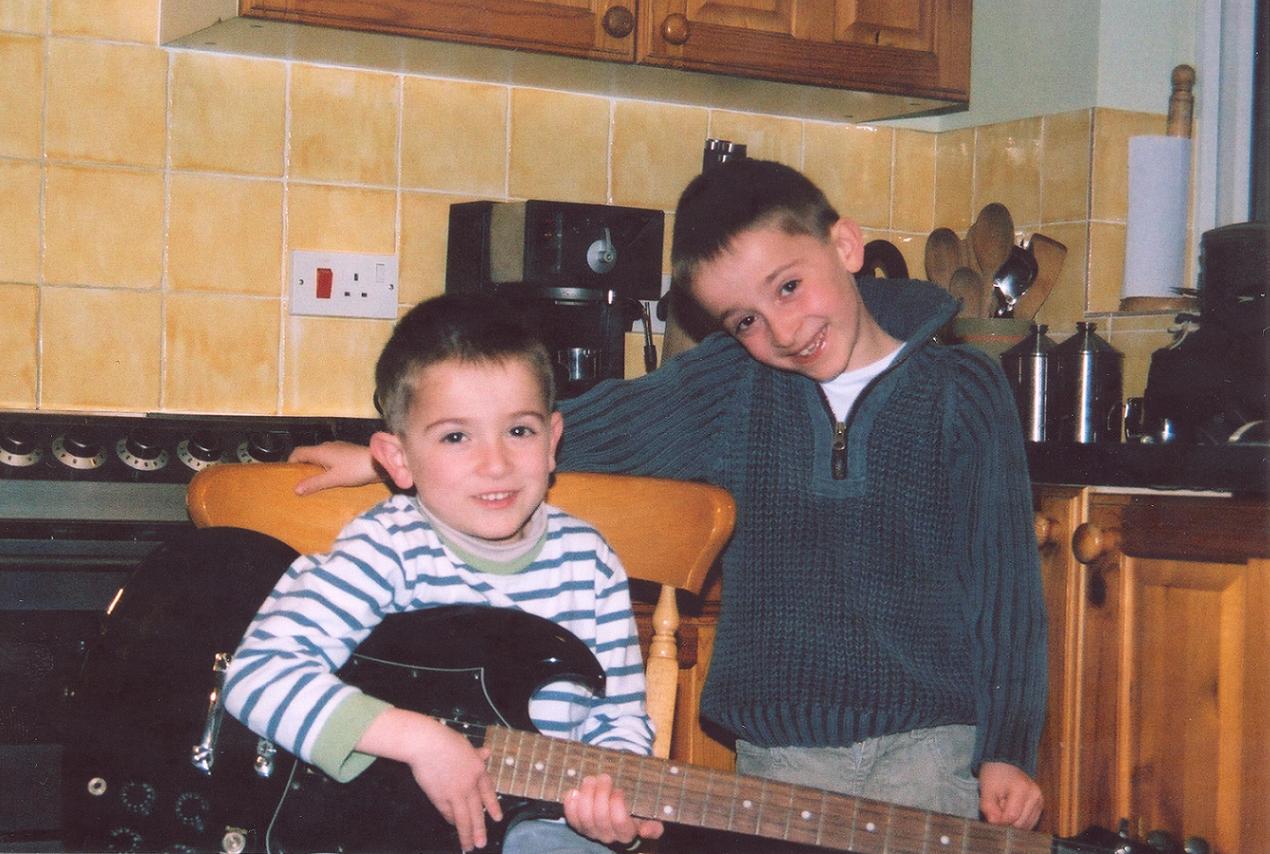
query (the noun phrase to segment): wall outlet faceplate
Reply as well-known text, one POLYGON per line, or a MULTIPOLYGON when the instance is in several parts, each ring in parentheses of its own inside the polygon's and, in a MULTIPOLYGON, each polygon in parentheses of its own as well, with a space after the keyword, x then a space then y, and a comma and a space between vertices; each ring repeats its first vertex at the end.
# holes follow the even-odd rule
POLYGON ((384 255, 296 250, 292 252, 290 283, 290 314, 295 315, 312 315, 346 317, 396 319, 398 310, 398 263, 396 255, 384 255))

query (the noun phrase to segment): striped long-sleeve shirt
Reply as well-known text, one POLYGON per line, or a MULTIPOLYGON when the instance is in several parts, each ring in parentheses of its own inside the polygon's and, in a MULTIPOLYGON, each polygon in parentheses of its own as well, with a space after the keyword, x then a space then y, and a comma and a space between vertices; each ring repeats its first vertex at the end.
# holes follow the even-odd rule
POLYGON ((525 569, 509 575, 478 571, 447 546, 411 497, 395 496, 366 512, 346 526, 329 553, 301 557, 289 567, 248 627, 226 676, 225 703, 228 710, 251 729, 339 780, 351 780, 374 760, 354 750, 359 737, 387 704, 340 680, 335 673, 382 619, 391 614, 453 604, 473 604, 522 610, 551 620, 581 639, 597 657, 606 675, 606 696, 594 697, 575 683, 555 683, 540 690, 529 707, 532 719, 543 734, 644 754, 651 750, 652 729, 644 707, 644 676, 626 575, 617 557, 594 528, 550 506, 541 549, 525 569))

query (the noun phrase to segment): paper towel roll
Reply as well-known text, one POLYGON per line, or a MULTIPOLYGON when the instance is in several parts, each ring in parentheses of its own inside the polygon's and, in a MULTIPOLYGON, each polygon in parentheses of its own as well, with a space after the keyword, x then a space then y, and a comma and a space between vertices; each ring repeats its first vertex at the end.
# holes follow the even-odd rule
POLYGON ((1121 297, 1177 297, 1179 289, 1187 286, 1184 280, 1191 152, 1191 140, 1185 137, 1165 136, 1137 136, 1129 140, 1129 191, 1124 274, 1121 297))

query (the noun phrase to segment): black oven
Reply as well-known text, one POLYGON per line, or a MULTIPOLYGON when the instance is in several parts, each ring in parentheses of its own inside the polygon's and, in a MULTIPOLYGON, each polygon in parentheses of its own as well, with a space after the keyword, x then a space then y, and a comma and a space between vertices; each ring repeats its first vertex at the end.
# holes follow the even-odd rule
POLYGON ((67 700, 86 651, 98 633, 104 613, 136 565, 161 544, 191 527, 185 508, 185 486, 197 470, 216 463, 284 460, 294 446, 334 439, 365 442, 378 423, 372 420, 253 417, 103 416, 0 412, 0 782, 0 851, 62 851, 61 757, 68 710, 67 700))

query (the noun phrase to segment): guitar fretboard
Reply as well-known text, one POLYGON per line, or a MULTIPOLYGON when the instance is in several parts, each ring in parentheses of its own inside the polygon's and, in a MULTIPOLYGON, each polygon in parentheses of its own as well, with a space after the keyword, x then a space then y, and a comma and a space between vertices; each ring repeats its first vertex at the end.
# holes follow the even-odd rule
POLYGON ((490 772, 499 793, 558 803, 585 776, 607 772, 624 792, 635 816, 864 854, 935 854, 946 851, 967 854, 1051 854, 1054 840, 1049 836, 795 785, 599 748, 518 730, 488 726, 483 745, 491 749, 490 772))

